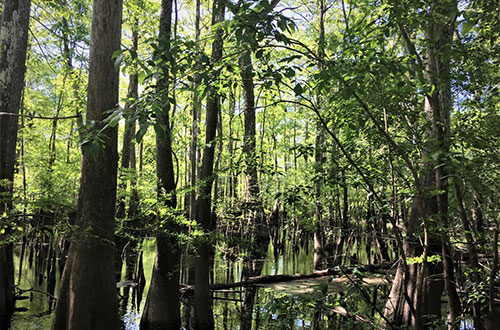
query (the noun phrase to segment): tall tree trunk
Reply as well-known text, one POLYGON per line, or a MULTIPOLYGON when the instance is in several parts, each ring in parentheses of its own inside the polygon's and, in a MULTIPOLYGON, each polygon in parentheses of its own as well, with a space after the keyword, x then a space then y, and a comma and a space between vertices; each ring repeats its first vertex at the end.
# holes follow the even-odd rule
MULTIPOLYGON (((73 238, 61 282, 52 326, 54 330, 73 329, 77 330, 94 329, 119 329, 119 323, 114 266, 110 260, 114 260, 114 228, 117 169, 117 127, 106 127, 101 136, 103 143, 96 154, 84 151, 82 163, 79 194, 77 202, 77 215, 76 224, 79 228, 78 232, 73 238)), ((122 0, 94 0, 92 25, 87 107, 87 120, 97 122, 95 134, 103 127, 103 121, 106 117, 106 112, 116 107, 118 103, 119 73, 114 66, 113 53, 120 48, 122 4, 122 0)))
MULTIPOLYGON (((218 114, 220 110, 220 98, 213 86, 208 93, 206 112, 206 119, 205 144, 199 178, 200 186, 196 204, 196 218, 201 227, 206 233, 207 236, 213 227, 211 205, 211 194, 213 179, 213 170, 215 145, 214 140, 216 133, 218 114)), ((195 279, 194 304, 194 328, 198 330, 214 329, 214 324, 211 299, 209 289, 210 252, 212 245, 208 237, 203 237, 203 240, 197 244, 198 251, 197 251, 195 279)), ((220 28, 216 33, 212 46, 212 62, 216 62, 222 58, 223 46, 223 32, 220 28)), ((213 9, 212 26, 224 20, 225 6, 223 1, 214 0, 213 9)))
POLYGON ((255 102, 253 75, 254 75, 250 51, 245 51, 241 56, 239 60, 242 83, 242 87, 244 103, 244 140, 243 149, 246 165, 245 170, 247 187, 246 194, 246 207, 248 230, 248 236, 251 241, 251 245, 252 251, 250 251, 251 256, 259 259, 265 256, 269 239, 269 234, 263 219, 263 208, 260 199, 260 191, 258 183, 258 165, 256 151, 256 125, 255 102))
MULTIPOLYGON (((196 183, 199 157, 198 156, 199 152, 198 143, 199 128, 198 125, 201 113, 201 102, 197 88, 196 82, 194 85, 193 98, 192 121, 192 135, 190 151, 190 186, 191 190, 189 194, 189 219, 192 220, 195 218, 196 187, 196 183)), ((200 46, 200 0, 196 0, 195 29, 195 40, 198 53, 200 46)))
MULTIPOLYGON (((196 216, 197 177, 199 170, 198 162, 200 161, 200 148, 198 147, 198 143, 200 130, 199 126, 201 114, 201 99, 197 88, 198 86, 196 77, 193 86, 192 120, 190 154, 189 153, 190 163, 189 183, 190 187, 190 190, 186 197, 189 198, 189 207, 188 212, 189 220, 195 220, 196 216)), ((194 274, 195 270, 193 258, 189 251, 191 247, 186 245, 186 250, 184 254, 185 258, 183 263, 185 267, 185 271, 187 279, 184 283, 190 284, 194 284, 194 274)), ((200 37, 201 31, 200 27, 201 15, 201 0, 195 0, 195 38, 197 55, 200 56, 200 37)), ((183 317, 187 323, 186 328, 190 329, 191 323, 190 325, 192 306, 189 304, 185 304, 183 312, 183 317)), ((191 233, 191 224, 188 227, 188 232, 191 233)))
MULTIPOLYGON (((131 190, 132 190, 128 205, 128 216, 129 222, 127 222, 127 228, 132 229, 136 234, 139 223, 139 219, 138 211, 140 198, 139 197, 137 186, 138 181, 135 175, 130 182, 131 190)), ((137 249, 141 241, 140 234, 139 237, 134 237, 130 242, 130 244, 126 251, 126 280, 132 279, 137 283, 138 279, 135 275, 135 270, 138 259, 138 251, 137 249)), ((136 174, 136 156, 134 139, 132 140, 130 148, 131 150, 130 167, 136 174)), ((135 125, 132 125, 131 130, 135 133, 135 125)))
MULTIPOLYGON (((475 285, 479 286, 481 282, 481 277, 478 271, 480 269, 478 255, 476 247, 476 243, 472 234, 474 229, 473 226, 469 220, 464 205, 461 189, 459 183, 455 181, 454 187, 459 215, 464 230, 464 234, 467 244, 469 255, 469 267, 473 270, 471 278, 475 285)), ((475 301, 472 306, 472 316, 474 323, 475 330, 482 330, 486 328, 481 314, 481 305, 479 301, 475 301)))
MULTIPOLYGON (((126 254, 124 250, 129 241, 126 239, 127 229, 130 225, 129 221, 125 221, 126 215, 126 192, 128 182, 132 185, 132 180, 126 179, 124 174, 128 169, 132 168, 131 164, 132 154, 135 154, 133 139, 135 135, 135 122, 130 122, 126 120, 123 137, 119 176, 121 180, 118 189, 118 197, 116 215, 116 219, 121 222, 122 232, 115 236, 116 253, 115 258, 115 264, 116 278, 117 282, 121 281, 123 258, 126 254)), ((130 73, 126 108, 130 109, 132 104, 138 97, 138 80, 137 67, 135 67, 134 72, 130 73)), ((131 51, 137 51, 138 47, 138 22, 136 19, 132 28, 132 42, 131 51)), ((130 199, 134 198, 131 195, 130 199)))
MULTIPOLYGON (((14 170, 16 158, 16 146, 18 127, 18 118, 24 81, 27 43, 28 39, 29 20, 31 0, 12 0, 4 3, 0 31, 0 155, 0 215, 8 213, 12 206, 12 201, 14 170)), ((14 272, 12 246, 9 242, 4 242, 6 235, 0 233, 0 329, 6 329, 15 304, 14 297, 14 272)))
MULTIPOLYGON (((323 207, 321 203, 321 181, 323 169, 322 163, 324 155, 322 150, 324 143, 324 132, 320 122, 318 122, 317 125, 315 153, 315 164, 316 180, 314 184, 315 206, 315 229, 313 235, 313 240, 314 254, 313 265, 314 269, 318 270, 322 269, 325 260, 323 230, 323 219, 322 215, 323 211, 323 207)), ((323 59, 325 55, 324 49, 325 38, 324 17, 326 10, 324 0, 319 0, 319 31, 318 54, 319 59, 323 59)), ((322 67, 320 62, 319 68, 321 71, 322 67)))
POLYGON ((387 314, 398 324, 404 323, 413 325, 417 329, 425 329, 428 323, 440 317, 441 295, 444 287, 450 310, 450 323, 453 327, 461 309, 455 285, 454 272, 447 235, 441 228, 446 228, 448 223, 448 200, 447 165, 449 153, 449 144, 450 114, 452 105, 450 71, 450 52, 453 35, 455 18, 448 15, 452 7, 456 9, 456 0, 442 2, 434 1, 429 10, 430 21, 427 32, 427 39, 431 41, 427 48, 425 74, 425 79, 429 85, 433 87, 433 91, 425 97, 425 113, 429 128, 426 132, 427 143, 423 151, 422 162, 423 175, 417 185, 417 193, 414 199, 407 229, 407 237, 411 237, 416 233, 420 223, 424 225, 424 241, 423 252, 419 251, 418 242, 407 242, 405 249, 406 257, 423 256, 422 265, 412 265, 405 272, 403 265, 405 261, 400 263, 386 308, 387 314), (441 255, 443 264, 431 264, 427 262, 427 257, 433 254, 441 255), (430 155, 439 155, 435 162, 426 161, 430 155), (429 236, 430 231, 440 233, 439 238, 429 236), (433 223, 428 219, 437 219, 433 223), (431 191, 438 191, 434 196, 431 191), (449 17, 444 21, 442 17, 449 17), (440 275, 444 272, 444 277, 440 275))
MULTIPOLYGON (((132 170, 133 175, 129 182, 131 193, 129 197, 127 213, 128 220, 124 225, 127 231, 133 230, 137 230, 138 218, 137 216, 139 203, 139 197, 137 187, 136 156, 136 150, 134 136, 135 136, 136 126, 135 122, 125 126, 126 136, 123 137, 124 151, 128 150, 129 156, 129 160, 128 169, 132 170), (124 145, 128 145, 127 149, 124 145)), ((136 280, 134 274, 135 266, 137 263, 138 254, 136 249, 140 240, 140 237, 134 237, 128 242, 130 243, 126 251, 126 278, 127 280, 131 279, 136 280)), ((139 96, 139 88, 137 64, 133 73, 130 76, 128 92, 128 100, 137 100, 139 96)), ((133 49, 137 50, 138 46, 138 29, 139 23, 137 18, 132 29, 132 35, 133 49)))
MULTIPOLYGON (((258 287, 255 286, 243 287, 242 298, 241 312, 240 323, 240 330, 252 330, 253 313, 258 287)), ((246 280, 250 277, 259 276, 261 273, 263 268, 263 264, 262 260, 252 259, 244 264, 242 272, 242 280, 246 280)))
MULTIPOLYGON (((436 140, 437 146, 438 158, 434 167, 435 182, 437 209, 441 228, 448 228, 449 224, 448 217, 448 169, 450 145, 450 116, 452 105, 452 99, 450 69, 450 56, 448 52, 451 47, 453 37, 455 17, 443 23, 441 17, 434 17, 429 27, 428 36, 430 40, 436 40, 436 43, 428 47, 427 56, 426 78, 432 86, 436 86, 436 90, 426 98, 426 111, 428 119, 432 124, 433 136, 436 140)), ((452 257, 447 232, 441 229, 442 258, 444 275, 444 285, 449 307, 449 322, 453 328, 458 327, 457 320, 461 311, 461 306, 456 287, 452 257)), ((432 5, 431 12, 441 15, 448 14, 451 8, 457 8, 456 0, 450 0, 443 3, 435 0, 432 5)))
POLYGON ((343 252, 345 243, 348 238, 349 230, 349 206, 348 191, 348 187, 346 181, 345 174, 342 170, 341 177, 341 185, 343 189, 343 198, 342 211, 340 215, 341 217, 340 233, 336 243, 334 256, 333 261, 333 266, 338 266, 342 265, 344 253, 343 252))
POLYGON ((227 196, 230 202, 230 206, 232 207, 236 198, 237 176, 235 173, 234 164, 234 151, 235 147, 234 145, 233 128, 233 124, 235 109, 235 91, 231 89, 229 99, 229 106, 228 141, 229 164, 228 187, 228 191, 227 196))
MULTIPOLYGON (((135 281, 143 286, 133 292, 142 296, 144 281, 139 282, 143 277, 143 272, 138 271, 142 269, 142 258, 140 266, 138 263, 139 255, 138 248, 142 239, 142 235, 138 234, 138 228, 140 224, 139 203, 140 199, 138 191, 139 173, 137 170, 136 143, 134 138, 136 129, 136 125, 134 121, 128 128, 131 139, 130 140, 129 150, 130 154, 129 167, 133 172, 133 176, 129 183, 130 184, 131 192, 128 203, 127 215, 129 220, 126 224, 127 230, 132 231, 137 236, 132 238, 126 252, 126 279, 135 281), (136 267, 138 270, 136 273, 136 267)), ((134 63, 134 70, 130 77, 128 93, 128 99, 132 101, 139 99, 138 63, 134 63)), ((138 50, 139 34, 139 19, 135 16, 132 28, 132 48, 138 50)), ((128 299, 123 303, 128 304, 128 299)), ((135 111, 135 109, 130 110, 135 111)))
MULTIPOLYGON (((79 90, 78 82, 74 80, 74 76, 76 76, 75 71, 73 64, 73 56, 74 50, 70 48, 70 36, 67 34, 70 30, 68 21, 66 17, 62 17, 62 35, 64 58, 66 59, 66 63, 68 72, 72 78, 73 99, 73 103, 75 110, 77 128, 83 127, 83 120, 80 111, 78 98, 79 90)), ((63 4, 69 9, 68 5, 67 0, 63 0, 63 4)), ((79 137, 82 141, 82 133, 83 132, 79 131, 79 137)), ((69 144, 71 139, 68 139, 68 150, 69 148, 69 144)), ((71 136, 73 130, 71 128, 70 134, 71 136)))
POLYGON ((314 249, 313 266, 315 270, 320 270, 323 268, 325 259, 323 225, 323 207, 321 203, 321 185, 322 175, 320 174, 322 171, 322 164, 323 152, 320 151, 324 142, 324 134, 322 131, 322 127, 318 123, 317 128, 316 144, 315 151, 315 162, 316 180, 314 184, 315 206, 315 223, 313 237, 313 247, 314 249))
MULTIPOLYGON (((49 152, 48 171, 51 172, 56 161, 56 146, 57 132, 58 118, 60 114, 63 102, 63 93, 61 90, 56 106, 56 111, 55 116, 52 122, 52 127, 50 136, 49 141, 49 152)), ((64 89, 64 87, 66 80, 66 76, 63 79, 63 84, 62 88, 64 89)))
MULTIPOLYGON (((263 266, 260 260, 265 258, 270 238, 270 232, 267 224, 264 218, 264 212, 260 194, 260 190, 258 178, 258 159, 256 151, 256 118, 254 82, 253 78, 254 74, 252 60, 252 54, 251 50, 245 50, 239 58, 240 73, 242 81, 242 89, 244 105, 244 128, 243 151, 245 159, 246 191, 246 210, 245 208, 248 237, 250 241, 250 259, 243 266, 243 270, 244 276, 259 276, 263 266)), ((241 319, 241 330, 250 330, 252 326, 253 313, 255 298, 257 292, 256 288, 244 288, 243 297, 241 319)), ((270 3, 270 8, 273 8, 279 1, 275 0, 270 3)), ((246 38, 250 39, 249 30, 246 30, 246 38)), ((245 48, 251 45, 244 45, 245 48)))
MULTIPOLYGON (((180 249, 176 235, 178 231, 174 218, 174 214, 177 202, 175 192, 176 185, 174 172, 171 139, 170 104, 169 98, 170 86, 168 67, 163 67, 163 74, 158 83, 158 92, 163 100, 162 104, 165 105, 158 119, 165 133, 156 135, 158 194, 159 203, 168 209, 166 223, 168 232, 163 229, 158 229, 156 240, 156 252, 151 282, 144 311, 141 320, 141 329, 155 330, 160 329, 179 329, 181 325, 179 288, 180 266, 180 249)), ((172 22, 172 0, 162 0, 160 17, 159 38, 161 45, 159 49, 163 52, 169 52, 172 22)))

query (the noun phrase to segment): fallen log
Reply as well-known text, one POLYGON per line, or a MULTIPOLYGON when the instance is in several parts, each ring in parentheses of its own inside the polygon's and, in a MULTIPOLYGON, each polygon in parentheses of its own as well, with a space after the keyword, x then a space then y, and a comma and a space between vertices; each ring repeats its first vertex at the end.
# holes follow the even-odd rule
MULTIPOLYGON (((375 265, 371 264, 367 265, 351 266, 342 269, 337 267, 333 269, 329 269, 307 274, 291 274, 269 275, 255 276, 243 281, 232 283, 224 283, 210 284, 209 289, 213 291, 233 288, 253 286, 263 284, 285 282, 297 280, 323 277, 328 276, 337 276, 347 274, 352 274, 355 269, 360 272, 376 273, 393 268, 394 263, 384 263, 375 265)), ((194 285, 184 285, 181 289, 181 294, 188 294, 192 293, 194 289, 194 285)))

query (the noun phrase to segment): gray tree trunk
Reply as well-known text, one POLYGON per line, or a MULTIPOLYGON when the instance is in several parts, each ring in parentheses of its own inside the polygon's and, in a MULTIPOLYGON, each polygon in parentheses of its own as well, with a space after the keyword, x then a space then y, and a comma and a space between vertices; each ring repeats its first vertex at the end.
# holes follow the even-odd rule
MULTIPOLYGON (((198 91, 195 89, 199 86, 194 82, 192 118, 192 135, 190 151, 190 186, 191 190, 189 194, 189 219, 192 220, 195 218, 196 186, 197 173, 198 169, 199 153, 198 142, 199 128, 198 124, 200 120, 201 108, 201 102, 198 91)), ((195 29, 195 40, 198 53, 199 52, 200 46, 200 14, 200 0, 196 0, 195 29)))
MULTIPOLYGON (((21 104, 21 97, 24 81, 26 54, 28 35, 29 19, 31 0, 12 0, 5 3, 3 10, 0 31, 0 157, 0 215, 8 212, 12 205, 12 194, 16 153, 16 146, 18 127, 18 117, 21 104)), ((12 245, 4 241, 6 236, 0 234, 0 329, 6 329, 15 304, 14 297, 14 273, 12 249, 12 245)))
MULTIPOLYGON (((151 283, 141 321, 141 329, 155 330, 160 329, 179 329, 181 325, 179 288, 180 266, 180 248, 174 233, 178 232, 177 226, 172 219, 167 219, 169 233, 160 231, 157 235, 156 253, 152 276, 151 283)), ((175 181, 172 155, 171 138, 170 108, 168 99, 169 93, 169 83, 168 68, 164 67, 164 75, 158 83, 158 92, 166 105, 158 119, 164 130, 164 136, 156 134, 157 160, 158 198, 163 205, 170 209, 169 214, 174 211, 176 206, 175 181)), ((165 52, 170 51, 171 24, 172 14, 172 0, 162 0, 160 17, 159 38, 164 46, 159 48, 165 52)))
MULTIPOLYGON (((135 130, 135 122, 131 123, 127 121, 125 126, 122 143, 122 150, 119 175, 121 180, 117 190, 123 194, 118 194, 117 202, 116 217, 118 221, 121 220, 123 230, 126 231, 126 227, 130 227, 131 221, 124 221, 126 217, 126 197, 124 192, 127 188, 128 182, 133 187, 133 180, 125 178, 124 172, 131 168, 135 169, 135 163, 133 168, 132 165, 132 158, 135 158, 135 146, 134 142, 135 130)), ((124 250, 129 250, 133 247, 128 244, 130 241, 123 235, 117 234, 115 237, 116 250, 115 261, 116 266, 115 269, 117 282, 121 281, 123 258, 126 254, 124 250)), ((138 99, 138 77, 137 68, 129 76, 129 83, 127 96, 128 100, 125 108, 130 108, 132 103, 138 99)), ((137 27, 138 23, 136 19, 132 28, 132 35, 131 39, 132 43, 131 50, 136 52, 138 48, 138 36, 137 27)), ((131 196, 130 201, 133 201, 133 196, 131 196)))
POLYGON ((260 197, 260 190, 258 182, 258 164, 256 152, 256 124, 255 101, 253 74, 253 68, 250 51, 245 51, 241 56, 239 60, 242 83, 242 88, 244 103, 244 140, 243 149, 246 165, 245 169, 247 190, 246 191, 246 200, 247 206, 245 211, 247 214, 248 236, 251 240, 253 249, 250 252, 251 256, 258 258, 264 258, 267 251, 267 246, 269 242, 269 233, 263 217, 263 209, 260 197))
MULTIPOLYGON (((317 125, 315 153, 315 164, 316 180, 314 184, 315 208, 315 229, 313 235, 313 245, 314 251, 313 264, 314 270, 321 270, 325 265, 324 236, 323 224, 323 206, 321 202, 322 176, 323 168, 322 163, 324 155, 323 148, 325 140, 323 127, 318 121, 317 125)), ((318 6, 319 24, 318 58, 323 59, 325 56, 325 33, 324 18, 326 11, 324 0, 319 0, 318 6)), ((319 65, 319 69, 323 69, 321 63, 319 65)))
POLYGON ((450 318, 452 322, 456 320, 461 309, 455 285, 454 273, 446 233, 442 232, 441 227, 446 228, 448 221, 448 204, 447 161, 449 154, 450 115, 452 104, 449 51, 452 43, 455 17, 443 21, 441 17, 446 17, 452 7, 456 8, 457 4, 454 0, 442 2, 434 1, 430 8, 427 38, 433 42, 428 45, 426 56, 425 78, 428 84, 435 87, 432 93, 426 95, 424 110, 429 126, 425 134, 427 142, 422 157, 422 176, 417 184, 417 193, 413 200, 411 213, 406 230, 407 237, 414 237, 422 223, 424 228, 424 246, 420 247, 419 241, 408 241, 405 245, 406 258, 423 256, 423 263, 410 265, 405 270, 403 262, 399 265, 386 308, 386 314, 396 325, 405 324, 411 325, 418 329, 427 329, 429 323, 440 317, 441 311, 441 294, 445 290, 450 308, 450 318), (434 254, 441 255, 443 263, 433 264, 427 263, 426 257, 434 254), (427 161, 428 155, 439 154, 435 161, 427 161), (440 238, 430 237, 429 232, 441 233, 440 238), (431 195, 428 191, 439 191, 439 194, 431 195), (428 219, 440 219, 431 223, 428 219))
MULTIPOLYGON (((58 298, 51 328, 57 330, 70 329, 74 330, 107 329, 120 329, 114 267, 114 227, 116 192, 117 162, 117 128, 107 127, 102 134, 103 143, 97 154, 83 153, 79 194, 77 202, 77 215, 76 224, 79 228, 73 239, 61 281, 58 298)), ((105 112, 115 108, 118 103, 119 72, 114 67, 113 53, 120 48, 121 32, 122 0, 94 0, 91 36, 90 62, 87 107, 87 121, 96 121, 97 130, 103 127, 102 121, 108 116, 105 112)))
MULTIPOLYGON (((213 229, 213 225, 211 207, 211 195, 213 180, 214 154, 215 148, 214 139, 216 135, 218 116, 220 109, 220 98, 214 88, 211 88, 208 93, 206 112, 206 117, 205 146, 203 150, 203 155, 199 178, 200 186, 196 203, 196 218, 201 227, 207 234, 213 229)), ((204 241, 198 244, 198 254, 196 258, 195 284, 194 299, 194 321, 193 328, 199 330, 205 330, 214 329, 214 323, 209 286, 210 260, 210 251, 213 248, 207 237, 204 241)), ((222 58, 223 46, 223 31, 219 29, 216 34, 212 46, 212 62, 216 62, 222 58)), ((212 25, 222 22, 224 18, 225 8, 223 1, 214 0, 213 10, 212 25)))

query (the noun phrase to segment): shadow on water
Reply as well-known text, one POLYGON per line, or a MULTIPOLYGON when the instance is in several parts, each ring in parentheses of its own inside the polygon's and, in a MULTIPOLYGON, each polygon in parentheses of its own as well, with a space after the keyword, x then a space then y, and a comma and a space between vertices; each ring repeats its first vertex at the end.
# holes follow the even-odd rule
MULTIPOLYGON (((371 320, 363 320, 369 322, 378 322, 378 317, 367 303, 361 299, 355 287, 346 282, 340 283, 325 277, 307 281, 295 281, 278 285, 265 285, 249 288, 238 287, 234 289, 215 291, 213 294, 215 329, 373 329, 374 325, 354 320, 352 316, 346 317, 341 315, 342 310, 372 316, 371 320)), ((26 248, 25 255, 18 286, 22 293, 22 300, 18 300, 16 306, 17 310, 11 324, 11 329, 25 330, 32 329, 50 329, 53 306, 51 295, 46 293, 52 290, 49 279, 54 274, 46 271, 51 265, 56 266, 50 245, 54 243, 47 239, 42 245, 26 248), (46 251, 36 253, 35 248, 46 251)), ((145 279, 145 286, 142 291, 136 286, 127 286, 120 288, 120 309, 125 330, 139 329, 140 316, 145 304, 145 298, 148 291, 154 257, 154 240, 145 240, 142 246, 142 257, 145 279)), ((299 249, 295 254, 288 248, 275 260, 271 246, 267 258, 253 263, 254 270, 247 276, 303 273, 312 273, 313 249, 299 249)), ((227 261, 217 257, 214 263, 214 283, 227 283, 241 281, 245 276, 245 264, 241 261, 227 261)), ((191 310, 189 299, 183 299, 182 314, 185 329, 189 329, 189 314, 191 310)), ((371 296, 376 296, 375 292, 380 292, 379 297, 385 293, 385 285, 364 286, 371 296)), ((19 269, 22 247, 18 246, 15 252, 15 267, 19 269)), ((59 269, 55 278, 59 281, 59 269)), ((379 298, 377 304, 384 300, 379 298)))

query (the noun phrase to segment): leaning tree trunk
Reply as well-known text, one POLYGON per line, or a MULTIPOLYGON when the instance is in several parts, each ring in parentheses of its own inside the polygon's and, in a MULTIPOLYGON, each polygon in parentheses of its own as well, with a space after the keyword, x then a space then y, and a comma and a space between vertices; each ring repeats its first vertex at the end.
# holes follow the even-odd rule
MULTIPOLYGON (((114 269, 114 229, 117 165, 117 127, 106 127, 101 134, 102 143, 96 152, 92 153, 84 149, 82 164, 76 223, 78 230, 73 238, 61 282, 52 326, 54 330, 72 329, 76 330, 95 329, 120 329, 114 269)), ((91 39, 87 108, 87 122, 95 121, 97 131, 91 131, 89 136, 95 135, 104 126, 103 121, 107 116, 106 112, 115 108, 118 103, 119 72, 114 67, 113 53, 120 48, 122 4, 122 0, 94 0, 91 39)))
MULTIPOLYGON (((21 101, 21 97, 24 80, 27 42, 28 38, 29 17, 31 0, 12 0, 6 2, 3 9, 0 34, 0 160, 0 215, 7 213, 11 209, 12 203, 13 184, 16 153, 16 146, 18 126, 18 118, 21 101)), ((6 235, 0 234, 0 329, 6 329, 15 304, 14 297, 14 272, 12 246, 9 242, 5 242, 6 235)))
MULTIPOLYGON (((168 210, 169 215, 167 232, 163 229, 158 229, 156 245, 156 253, 151 282, 141 323, 141 329, 179 329, 181 325, 179 288, 180 266, 180 249, 176 235, 176 227, 173 213, 176 207, 175 181, 172 154, 171 139, 171 126, 169 116, 169 85, 168 68, 164 67, 164 75, 158 83, 158 91, 162 99, 167 106, 163 109, 158 119, 164 130, 164 135, 156 134, 157 158, 158 199, 168 210)), ((162 45, 161 50, 166 52, 170 51, 172 0, 162 0, 161 7, 159 38, 162 45)))
MULTIPOLYGON (((206 112, 206 121, 205 144, 199 178, 200 185, 196 205, 196 218, 202 229, 208 234, 212 230, 211 194, 213 179, 213 170, 215 145, 214 140, 216 133, 218 114, 220 110, 220 98, 213 86, 208 93, 206 112)), ((194 303, 194 322, 193 327, 198 330, 214 329, 214 322, 212 310, 212 305, 209 288, 210 258, 209 258, 212 245, 207 237, 197 244, 198 252, 196 259, 194 303)), ((220 28, 216 33, 212 46, 212 62, 216 62, 222 58, 223 46, 223 32, 220 28)), ((223 1, 214 0, 213 10, 212 25, 222 22, 224 18, 225 8, 223 1)))

